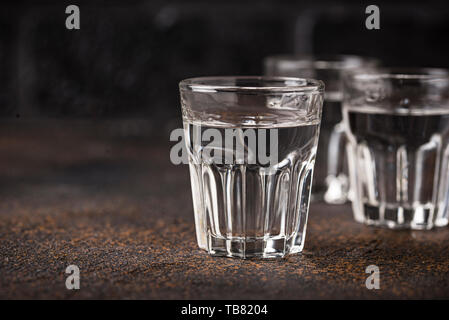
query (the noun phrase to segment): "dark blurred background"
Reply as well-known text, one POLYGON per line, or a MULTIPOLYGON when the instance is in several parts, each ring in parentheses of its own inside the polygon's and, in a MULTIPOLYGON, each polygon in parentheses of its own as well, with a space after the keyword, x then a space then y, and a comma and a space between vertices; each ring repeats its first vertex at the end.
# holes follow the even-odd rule
MULTIPOLYGON (((406 66, 449 67, 449 11, 444 2, 430 1, 343 1, 299 1, 293 2, 260 0, 256 1, 194 1, 61 1, 7 2, 0 5, 0 115, 13 119, 41 118, 138 119, 145 131, 168 138, 169 130, 180 126, 180 111, 177 83, 184 78, 205 75, 254 75, 263 73, 262 60, 269 55, 283 53, 322 54, 357 54, 378 57, 387 65, 406 66), (65 26, 65 7, 70 4, 79 5, 81 13, 81 30, 67 30, 65 26), (367 30, 365 26, 365 7, 371 3, 380 6, 381 30, 367 30)), ((139 121, 133 123, 139 131, 139 121)))

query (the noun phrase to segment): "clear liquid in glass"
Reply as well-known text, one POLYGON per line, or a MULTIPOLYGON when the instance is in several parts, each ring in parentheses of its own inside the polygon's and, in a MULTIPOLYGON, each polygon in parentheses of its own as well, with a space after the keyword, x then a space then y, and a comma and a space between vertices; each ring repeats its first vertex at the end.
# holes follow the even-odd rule
POLYGON ((347 146, 348 159, 351 179, 351 189, 354 193, 353 208, 356 220, 369 224, 394 228, 431 229, 434 225, 447 225, 447 207, 449 172, 448 162, 449 156, 449 110, 437 110, 433 109, 416 111, 410 110, 397 110, 391 114, 381 109, 359 108, 355 110, 348 109, 346 113, 350 142, 347 146))
MULTIPOLYGON (((234 256, 244 258, 258 257, 267 258, 281 257, 289 253, 301 252, 304 242, 312 178, 319 132, 319 120, 291 122, 291 117, 286 117, 283 121, 278 117, 277 121, 265 122, 262 126, 233 123, 230 119, 217 121, 211 120, 196 122, 184 119, 184 126, 189 162, 197 239, 200 248, 207 250, 210 254, 220 256, 234 256), (210 128, 218 129, 225 137, 224 131, 230 129, 254 130, 259 144, 259 130, 277 130, 278 144, 278 162, 265 164, 258 163, 225 163, 223 157, 236 150, 226 150, 223 144, 221 157, 207 151, 209 142, 196 138, 210 128)), ((251 153, 250 147, 244 139, 245 146, 251 153)))

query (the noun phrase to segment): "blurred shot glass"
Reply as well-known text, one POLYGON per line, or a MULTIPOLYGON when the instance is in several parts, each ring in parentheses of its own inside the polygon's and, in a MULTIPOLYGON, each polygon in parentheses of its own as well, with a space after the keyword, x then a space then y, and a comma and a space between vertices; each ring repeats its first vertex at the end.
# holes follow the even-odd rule
POLYGON ((372 69, 368 71, 359 71, 346 74, 344 81, 343 115, 348 137, 347 150, 351 188, 354 192, 352 203, 355 220, 366 224, 391 228, 430 229, 435 225, 443 226, 448 224, 449 178, 449 78, 447 70, 433 69, 402 70, 398 69, 372 69))
POLYGON ((360 68, 374 67, 379 64, 377 60, 348 55, 310 56, 281 55, 265 58, 265 74, 272 76, 288 76, 320 79, 325 82, 326 89, 323 112, 314 178, 313 189, 313 200, 322 200, 331 204, 341 204, 347 202, 349 190, 349 181, 347 173, 347 165, 345 157, 345 148, 346 140, 341 112, 342 88, 341 78, 344 72, 360 68))

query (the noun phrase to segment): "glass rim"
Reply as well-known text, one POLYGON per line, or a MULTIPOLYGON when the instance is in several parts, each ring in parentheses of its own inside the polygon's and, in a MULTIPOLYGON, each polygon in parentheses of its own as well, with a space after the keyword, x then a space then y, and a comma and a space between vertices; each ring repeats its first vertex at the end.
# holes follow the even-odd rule
POLYGON ((396 80, 411 81, 424 82, 431 81, 431 82, 440 80, 449 81, 449 69, 439 68, 411 68, 394 67, 390 68, 372 68, 360 69, 346 72, 344 76, 355 81, 364 81, 387 80, 396 80))
POLYGON ((320 80, 306 78, 271 76, 208 76, 206 77, 200 77, 188 78, 180 81, 179 86, 181 90, 185 90, 193 92, 224 92, 247 93, 283 93, 287 92, 302 93, 324 93, 324 83, 320 80), (254 84, 252 85, 235 85, 235 81, 249 82, 254 84), (262 86, 263 83, 269 84, 272 83, 279 83, 279 85, 272 85, 262 86), (254 85, 255 82, 260 82, 260 86, 254 85))
POLYGON ((347 54, 310 55, 292 54, 282 54, 265 57, 264 64, 267 65, 273 63, 280 64, 282 68, 289 69, 324 69, 345 70, 358 68, 371 65, 374 66, 380 64, 380 60, 376 58, 347 54))

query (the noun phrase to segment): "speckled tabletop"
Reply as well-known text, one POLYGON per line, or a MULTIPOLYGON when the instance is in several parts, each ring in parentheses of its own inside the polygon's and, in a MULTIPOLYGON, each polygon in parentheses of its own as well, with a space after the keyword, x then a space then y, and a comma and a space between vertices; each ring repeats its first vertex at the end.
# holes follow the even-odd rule
POLYGON ((449 298, 449 227, 429 231, 393 231, 366 227, 352 221, 350 205, 332 206, 316 203, 311 205, 304 253, 281 260, 260 261, 210 257, 196 248, 188 170, 187 166, 173 166, 169 160, 169 145, 165 142, 158 143, 151 139, 123 136, 119 133, 101 134, 104 130, 87 130, 84 124, 59 124, 26 129, 4 124, 0 132, 0 298, 54 298, 221 299, 294 299, 327 298, 331 299, 354 298, 449 298), (65 268, 72 263, 80 267, 80 290, 70 290, 65 288, 65 268), (367 290, 365 268, 372 263, 380 268, 380 290, 367 290))

